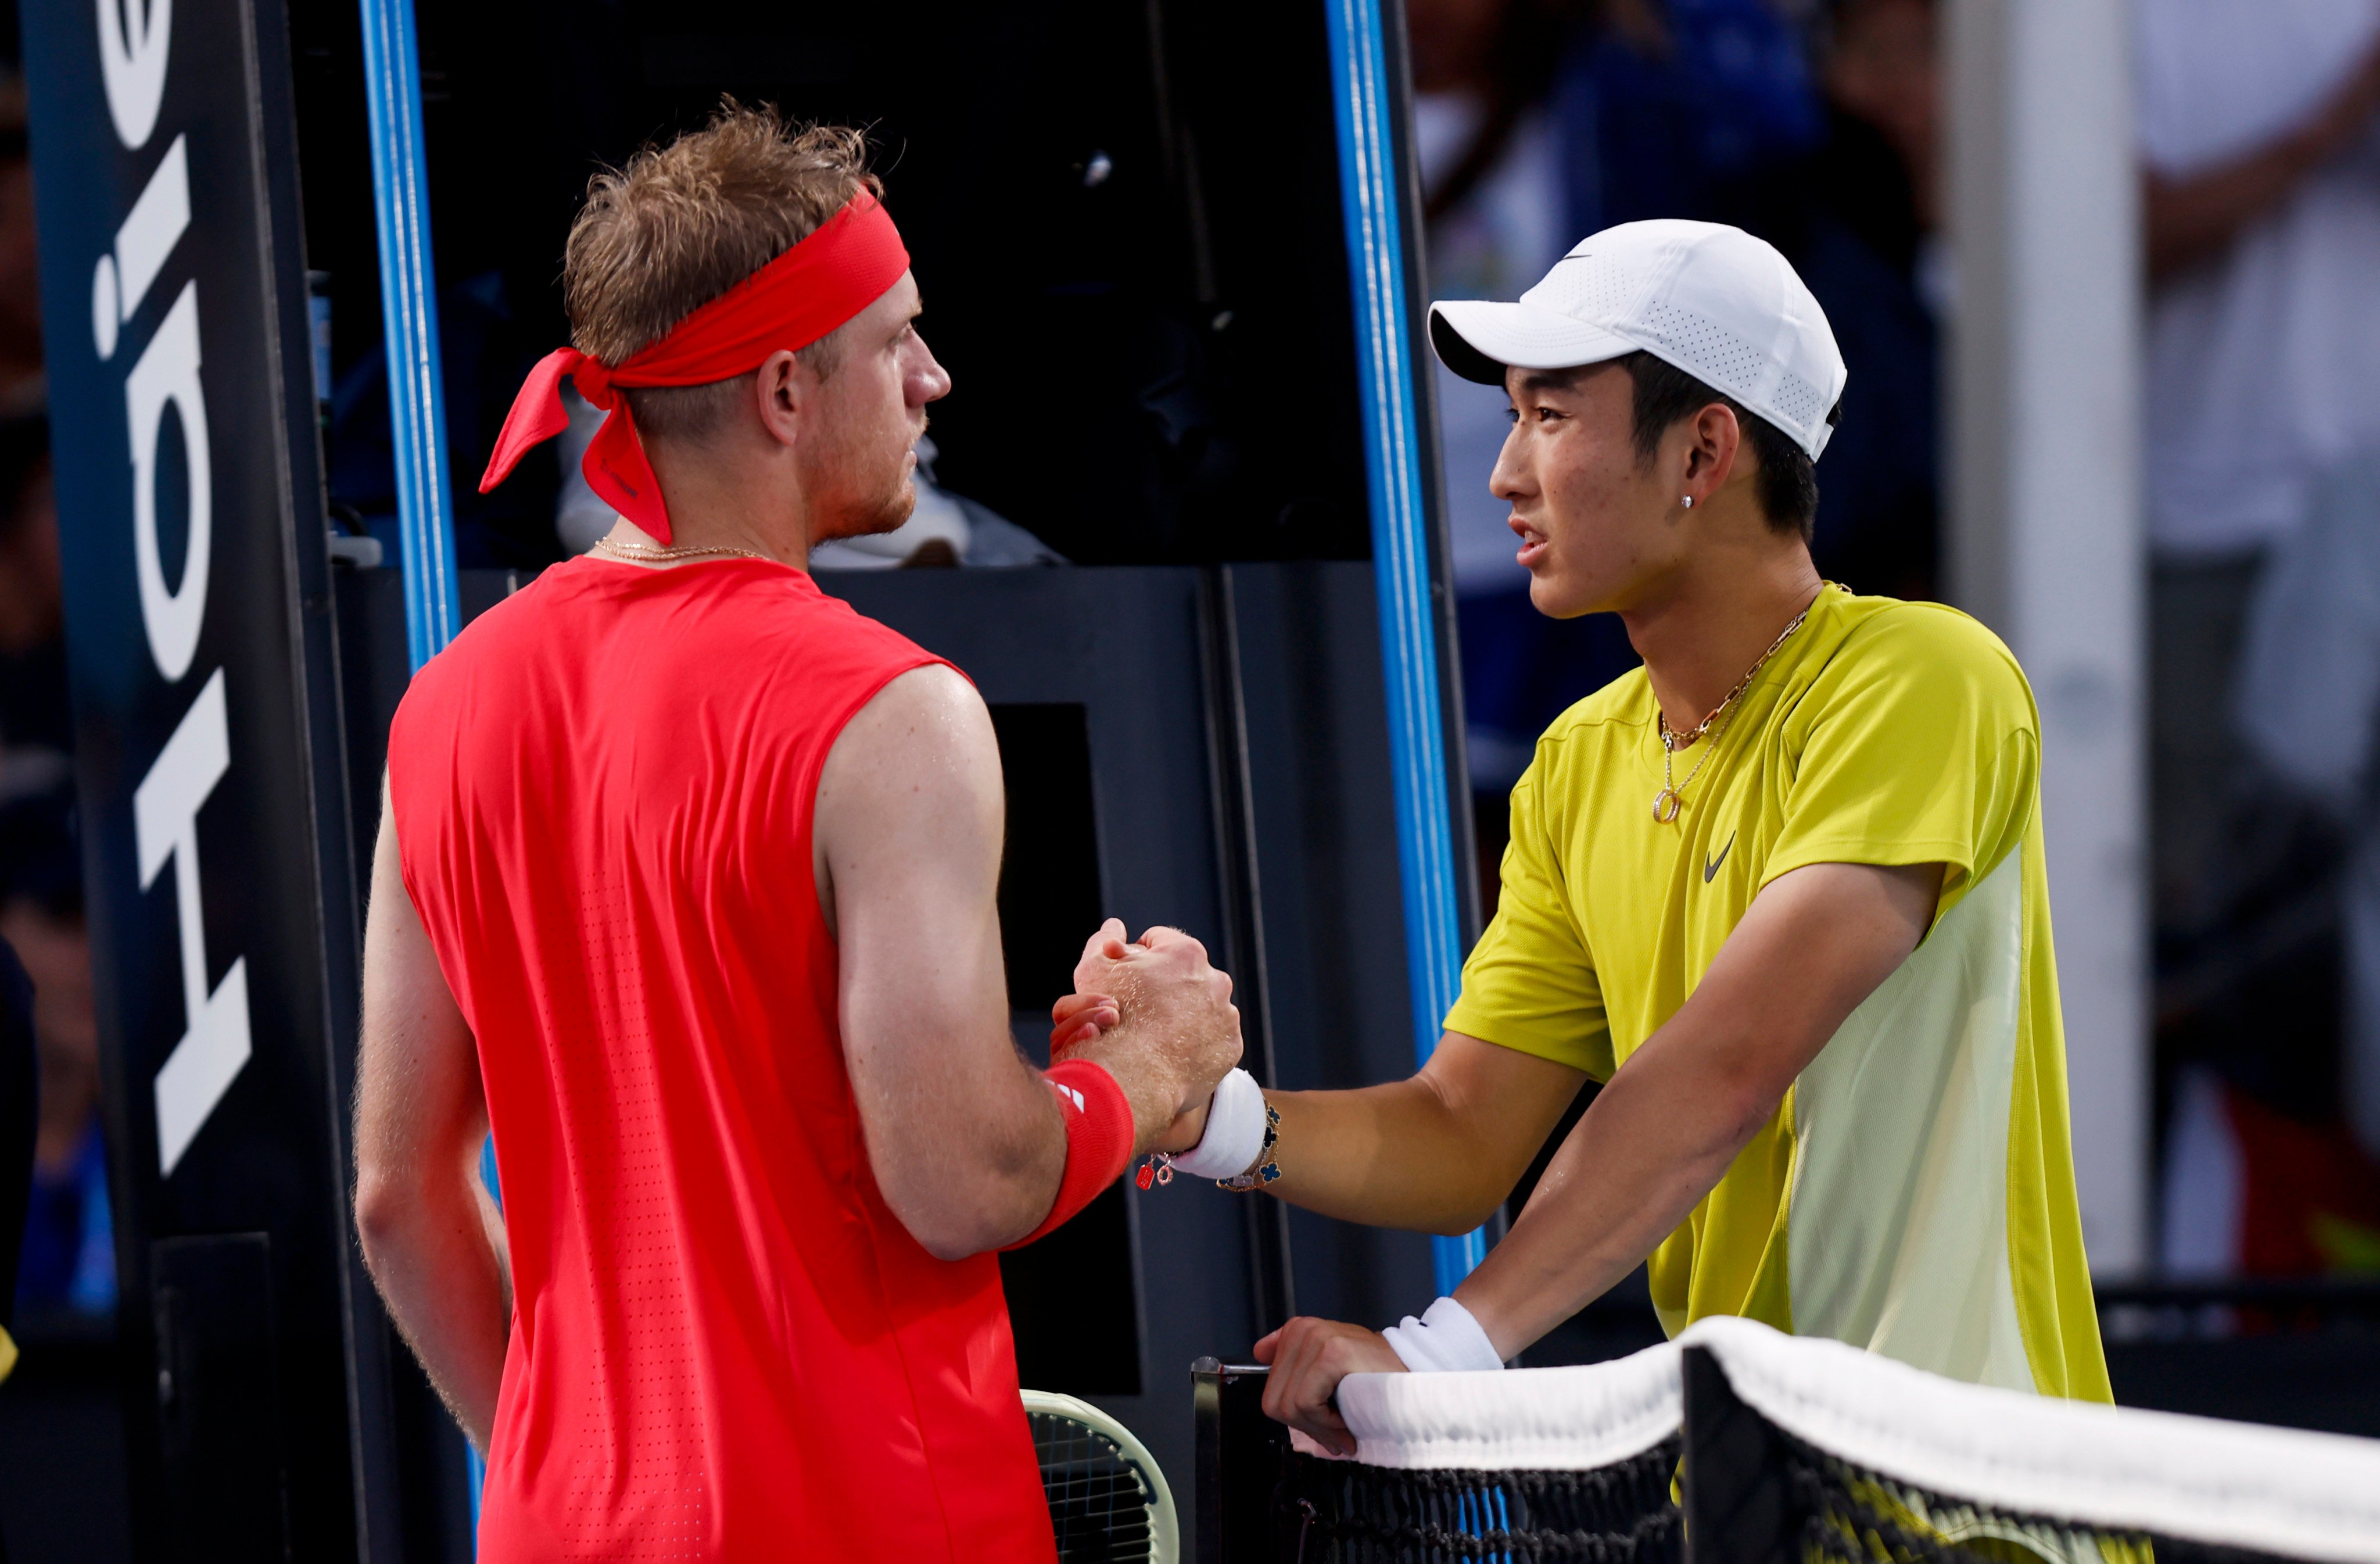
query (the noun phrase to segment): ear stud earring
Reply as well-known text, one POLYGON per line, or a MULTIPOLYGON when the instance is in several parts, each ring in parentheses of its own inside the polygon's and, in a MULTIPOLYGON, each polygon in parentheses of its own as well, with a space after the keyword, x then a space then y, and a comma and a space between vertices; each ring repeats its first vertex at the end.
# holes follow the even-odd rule
POLYGON ((1691 510, 1694 504, 1694 498, 1690 495, 1682 497, 1682 507, 1691 510))

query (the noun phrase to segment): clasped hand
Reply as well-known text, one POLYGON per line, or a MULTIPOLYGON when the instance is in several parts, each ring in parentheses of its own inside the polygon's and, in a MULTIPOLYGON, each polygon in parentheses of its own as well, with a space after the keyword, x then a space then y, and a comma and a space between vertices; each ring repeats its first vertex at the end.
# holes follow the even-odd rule
POLYGON ((1074 974, 1077 992, 1052 1007, 1051 1060, 1075 1056, 1107 1067, 1134 1102, 1142 1151, 1188 1151, 1200 1138, 1215 1085, 1239 1060, 1242 1049, 1238 1010, 1231 1003, 1232 979, 1209 964, 1203 945, 1184 933, 1161 926, 1149 929, 1135 942, 1127 942, 1125 924, 1111 918, 1088 940, 1074 974), (1135 1084, 1144 1080, 1161 1095, 1144 1105, 1135 1084))
MULTIPOLYGON (((1105 1040, 1123 1041, 1118 1030, 1157 982, 1218 980, 1227 996, 1230 979, 1205 965, 1203 947, 1178 930, 1152 929, 1134 947, 1123 942, 1124 924, 1111 919, 1087 944, 1075 975, 1077 993, 1058 1000, 1052 1010, 1051 1057, 1082 1053, 1105 1040), (1160 963, 1171 959, 1178 969, 1160 969, 1160 963)), ((1350 1372, 1401 1371, 1403 1365, 1380 1334, 1355 1326, 1299 1316, 1257 1343, 1256 1357, 1272 1367, 1263 1402, 1267 1414, 1304 1432, 1335 1453, 1354 1455, 1357 1442, 1333 1405, 1339 1381, 1350 1372)), ((1196 1090, 1150 1149, 1176 1153, 1195 1147, 1203 1133, 1213 1086, 1237 1059, 1237 1014, 1233 1009, 1232 1059, 1196 1078, 1196 1090)))

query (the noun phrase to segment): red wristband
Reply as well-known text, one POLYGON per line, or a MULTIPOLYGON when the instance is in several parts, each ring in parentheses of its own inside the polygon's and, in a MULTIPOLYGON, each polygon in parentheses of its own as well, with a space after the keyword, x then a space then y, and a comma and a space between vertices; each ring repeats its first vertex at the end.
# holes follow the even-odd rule
POLYGON ((1059 1100, 1067 1137, 1066 1159, 1061 1183, 1050 1212, 1033 1231, 1008 1247, 1014 1248, 1036 1241, 1072 1217, 1121 1176, 1130 1158, 1134 1137, 1132 1111, 1123 1090, 1105 1069, 1089 1061, 1066 1060, 1052 1066, 1044 1078, 1059 1100))

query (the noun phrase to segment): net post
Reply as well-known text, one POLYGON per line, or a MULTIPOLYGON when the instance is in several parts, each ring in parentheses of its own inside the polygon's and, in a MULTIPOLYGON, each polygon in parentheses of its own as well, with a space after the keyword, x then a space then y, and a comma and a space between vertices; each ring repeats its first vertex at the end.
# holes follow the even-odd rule
POLYGON ((1687 1346, 1682 1351, 1684 1448, 1682 1474, 1688 1564, 1795 1564, 1784 1445, 1776 1429, 1738 1397, 1718 1361, 1706 1347, 1687 1346))
POLYGON ((1274 1556, 1271 1501, 1287 1443, 1286 1430, 1265 1416, 1261 1402, 1269 1370, 1264 1366, 1226 1364, 1209 1356, 1193 1362, 1195 1468, 1194 1521, 1196 1564, 1269 1564, 1274 1556))

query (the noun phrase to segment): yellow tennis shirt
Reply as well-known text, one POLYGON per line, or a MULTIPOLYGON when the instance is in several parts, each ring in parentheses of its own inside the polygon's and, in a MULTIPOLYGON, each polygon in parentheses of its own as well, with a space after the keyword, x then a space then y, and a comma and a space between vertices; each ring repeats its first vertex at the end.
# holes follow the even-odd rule
POLYGON ((1742 695, 1694 783, 1682 783, 1696 751, 1676 757, 1685 807, 1670 825, 1652 817, 1663 773, 1653 694, 1641 668, 1575 705, 1547 730, 1513 794, 1499 911, 1471 956, 1445 1028, 1608 1078, 1683 1004, 1761 887, 1791 869, 1821 861, 1948 866, 1933 924, 1914 953, 1849 1017, 1708 1196, 1649 1259, 1651 1296, 1669 1332, 1708 1314, 1744 1315, 1797 1334, 1833 1338, 1959 1379, 2104 1401, 2111 1399, 2085 1259, 2070 1155, 2065 1064, 2039 818, 2038 716, 2022 669, 1996 636, 1955 609, 1852 594, 1830 584, 1742 695))

